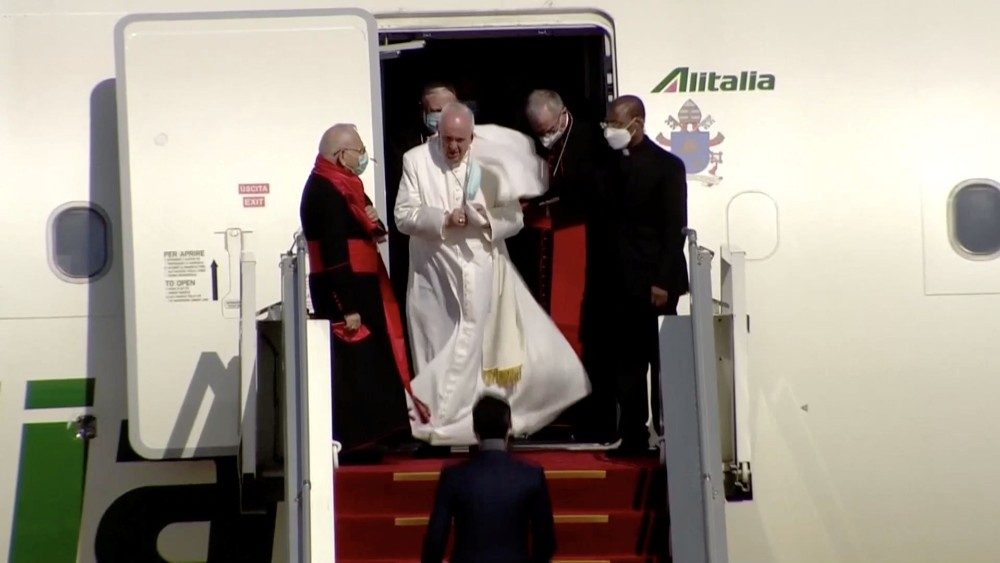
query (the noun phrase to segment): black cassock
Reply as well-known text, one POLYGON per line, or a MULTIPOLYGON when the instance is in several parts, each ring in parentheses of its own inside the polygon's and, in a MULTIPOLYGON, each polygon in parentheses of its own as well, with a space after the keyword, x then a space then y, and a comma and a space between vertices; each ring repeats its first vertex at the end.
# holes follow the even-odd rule
POLYGON ((687 224, 687 187, 684 163, 646 137, 638 146, 614 154, 606 171, 603 199, 601 264, 592 264, 599 270, 613 275, 595 275, 589 278, 585 300, 584 341, 585 361, 593 386, 592 396, 597 403, 593 421, 601 434, 613 426, 617 402, 620 412, 618 432, 626 448, 643 448, 646 441, 646 372, 652 367, 653 417, 655 427, 660 428, 658 325, 657 315, 675 315, 679 297, 688 291, 687 267, 683 251, 685 238, 682 230, 687 224), (667 290, 669 297, 667 305, 657 311, 651 304, 652 286, 667 290))
POLYGON ((393 435, 409 434, 409 421, 403 385, 394 357, 387 332, 385 312, 378 273, 357 273, 351 263, 350 246, 370 240, 370 236, 350 212, 347 201, 326 178, 313 173, 305 184, 300 207, 300 218, 305 237, 310 244, 310 294, 316 317, 330 320, 333 326, 343 321, 345 315, 355 313, 360 315, 362 324, 371 335, 357 342, 348 342, 332 332, 334 436, 342 444, 345 451, 370 444, 393 435))

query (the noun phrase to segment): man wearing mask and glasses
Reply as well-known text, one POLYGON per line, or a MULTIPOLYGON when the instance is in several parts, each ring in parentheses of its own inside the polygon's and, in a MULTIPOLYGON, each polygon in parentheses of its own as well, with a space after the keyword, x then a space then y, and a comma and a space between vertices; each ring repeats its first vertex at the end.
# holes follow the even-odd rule
MULTIPOLYGON (((380 441, 392 437, 406 437, 408 428, 406 393, 410 390, 410 370, 403 340, 404 329, 386 271, 379 256, 377 243, 385 239, 386 230, 364 189, 361 178, 369 162, 368 153, 355 127, 350 124, 338 124, 328 129, 322 136, 314 166, 303 191, 300 208, 302 229, 308 244, 310 294, 316 317, 330 320, 333 357, 334 436, 343 446, 343 462, 375 460, 381 455, 380 441)), ((415 398, 412 418, 428 419, 426 408, 415 398)))
MULTIPOLYGON (((604 337, 600 330, 614 318, 598 319, 595 311, 582 310, 585 290, 605 295, 612 273, 608 260, 610 233, 602 199, 602 177, 611 153, 597 124, 579 119, 571 112, 556 91, 540 89, 529 94, 525 110, 531 128, 538 142, 536 149, 548 164, 549 189, 543 196, 526 201, 524 243, 517 263, 539 301, 581 355, 588 372, 606 367, 596 362, 584 341, 604 337)), ((595 425, 595 414, 585 398, 570 418, 576 419, 574 437, 581 441, 605 443, 614 442, 614 419, 595 425)))
MULTIPOLYGON (((676 315, 678 298, 688 291, 687 266, 683 252, 684 238, 682 231, 687 222, 687 191, 685 167, 680 159, 656 145, 644 132, 645 110, 641 100, 634 96, 620 96, 609 107, 605 129, 606 142, 615 152, 607 171, 608 208, 606 214, 614 220, 615 272, 620 272, 612 294, 587 296, 598 300, 597 307, 609 302, 616 310, 617 326, 605 330, 605 339, 598 339, 606 348, 602 358, 613 366, 614 382, 604 381, 605 388, 612 384, 620 415, 618 429, 622 442, 618 453, 629 455, 648 452, 646 372, 651 368, 653 425, 660 431, 658 315, 676 315)), ((615 401, 608 401, 604 407, 610 417, 615 408, 615 401)))

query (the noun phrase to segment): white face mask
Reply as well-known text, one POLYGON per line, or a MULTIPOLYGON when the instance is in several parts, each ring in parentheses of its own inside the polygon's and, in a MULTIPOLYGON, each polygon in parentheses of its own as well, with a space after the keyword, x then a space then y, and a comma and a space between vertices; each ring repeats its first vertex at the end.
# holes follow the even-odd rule
POLYGON ((541 144, 547 149, 552 147, 556 141, 560 138, 563 132, 562 131, 558 131, 543 136, 539 139, 541 144))
MULTIPOLYGON (((554 143, 558 141, 566 130, 566 126, 562 126, 559 130, 544 135, 539 138, 540 143, 547 149, 552 147, 554 143)), ((560 116, 560 123, 562 120, 564 116, 560 116)))
POLYGON ((613 128, 609 127, 604 130, 604 135, 609 145, 612 149, 619 150, 626 148, 631 140, 632 136, 626 128, 613 128))

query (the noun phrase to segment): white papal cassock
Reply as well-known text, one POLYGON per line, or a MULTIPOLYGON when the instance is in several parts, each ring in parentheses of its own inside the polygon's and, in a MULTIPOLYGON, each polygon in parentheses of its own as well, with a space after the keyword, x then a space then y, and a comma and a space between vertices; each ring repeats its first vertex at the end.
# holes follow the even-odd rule
POLYGON ((515 435, 531 434, 551 422, 560 412, 589 393, 589 383, 580 361, 557 327, 535 301, 507 257, 504 239, 519 232, 523 222, 518 201, 497 197, 506 176, 494 166, 483 167, 480 188, 470 197, 463 197, 470 158, 475 158, 476 143, 458 167, 450 167, 436 138, 404 154, 403 173, 393 214, 400 232, 410 236, 407 314, 415 372, 412 392, 429 406, 432 414, 429 424, 411 421, 414 437, 439 445, 467 445, 475 442, 471 412, 477 398, 486 391, 504 397, 511 405, 515 435), (514 385, 502 386, 484 374, 483 349, 487 339, 488 361, 494 364, 514 356, 520 364, 520 378, 514 385), (443 228, 446 212, 464 205, 469 218, 467 226, 443 228), (496 351, 500 333, 505 333, 506 350, 496 351), (488 221, 489 231, 481 226, 488 221), (511 342, 516 348, 511 355, 511 342))

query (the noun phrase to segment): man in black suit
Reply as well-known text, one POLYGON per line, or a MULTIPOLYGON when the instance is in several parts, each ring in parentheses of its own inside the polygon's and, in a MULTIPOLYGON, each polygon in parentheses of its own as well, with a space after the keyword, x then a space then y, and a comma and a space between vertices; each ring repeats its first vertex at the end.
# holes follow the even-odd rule
POLYGON ((554 523, 545 475, 541 468, 515 459, 506 451, 511 428, 510 406, 502 399, 486 395, 479 400, 473 409, 473 426, 479 442, 479 452, 472 460, 447 468, 442 471, 423 547, 422 563, 439 563, 443 560, 453 518, 455 523, 455 545, 449 561, 453 563, 494 563, 549 562, 555 550, 554 523))
MULTIPOLYGON (((684 236, 682 230, 687 224, 687 188, 684 164, 679 158, 662 149, 646 136, 644 131, 645 111, 642 101, 636 96, 623 96, 616 99, 608 109, 605 138, 616 153, 607 171, 608 215, 613 221, 614 258, 610 270, 619 274, 608 295, 596 296, 599 307, 612 307, 601 316, 617 320, 602 329, 606 338, 597 339, 605 346, 605 358, 614 357, 617 369, 614 385, 619 412, 619 433, 622 440, 618 453, 629 455, 648 452, 646 372, 652 366, 652 408, 654 425, 660 431, 658 315, 676 315, 679 297, 688 291, 687 267, 683 252, 684 236)), ((613 409, 615 405, 609 401, 604 408, 613 409)))

